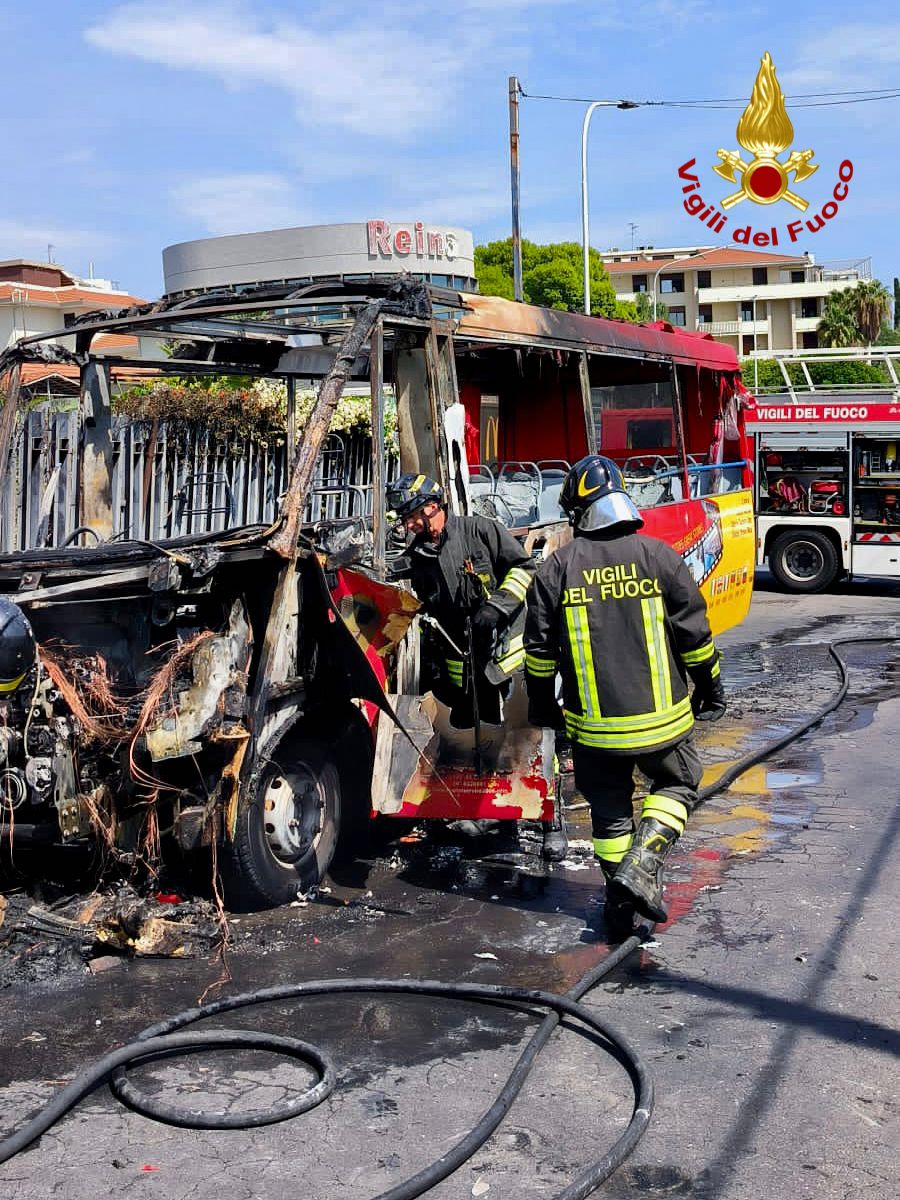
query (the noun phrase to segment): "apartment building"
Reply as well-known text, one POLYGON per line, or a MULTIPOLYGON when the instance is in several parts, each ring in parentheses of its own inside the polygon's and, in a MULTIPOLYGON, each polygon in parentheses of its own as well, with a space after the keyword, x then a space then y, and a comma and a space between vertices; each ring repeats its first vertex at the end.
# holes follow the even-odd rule
POLYGON ((871 278, 871 259, 816 264, 813 255, 780 255, 735 247, 689 246, 660 248, 642 247, 630 251, 610 250, 600 254, 619 298, 632 301, 640 292, 666 305, 669 321, 676 326, 707 332, 733 347, 742 358, 778 350, 814 349, 818 346, 817 328, 827 295, 871 278))
MULTIPOLYGON (((0 261, 0 351, 26 336, 65 329, 79 316, 92 311, 115 310, 144 302, 121 289, 110 280, 92 278, 85 280, 73 275, 57 264, 23 259, 0 261)), ((57 394, 77 390, 78 368, 64 364, 32 364, 22 367, 22 386, 33 394, 57 394)), ((132 356, 138 353, 138 339, 119 335, 100 335, 92 348, 132 356)), ((68 349, 74 349, 74 339, 61 336, 58 341, 68 349)))

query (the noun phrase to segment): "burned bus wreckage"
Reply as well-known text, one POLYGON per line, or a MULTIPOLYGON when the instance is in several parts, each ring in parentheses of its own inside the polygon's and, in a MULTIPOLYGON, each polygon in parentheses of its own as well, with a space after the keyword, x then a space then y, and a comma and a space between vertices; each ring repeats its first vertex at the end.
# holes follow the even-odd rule
POLYGON ((476 771, 469 743, 451 738, 428 688, 428 647, 410 590, 391 582, 391 559, 402 549, 384 511, 384 394, 390 384, 396 400, 400 468, 439 479, 454 511, 493 515, 540 557, 567 529, 556 499, 567 465, 597 447, 621 462, 650 531, 682 551, 709 599, 714 629, 738 623, 749 608, 754 543, 738 364, 732 352, 708 338, 547 310, 435 287, 401 277, 380 283, 330 283, 201 295, 78 320, 65 331, 23 339, 0 356, 0 449, 8 524, 15 524, 17 475, 10 465, 19 414, 20 370, 28 362, 64 361, 81 375, 78 470, 64 504, 50 479, 41 511, 66 507, 59 520, 5 531, 0 562, 0 822, 5 859, 19 847, 91 846, 113 857, 154 865, 163 839, 216 870, 234 907, 282 904, 321 881, 343 831, 364 834, 371 816, 542 818, 553 808, 552 755, 525 722, 523 698, 514 689, 503 729, 482 731, 476 771), (242 521, 228 509, 204 532, 170 537, 125 513, 114 488, 109 373, 124 365, 169 375, 247 375, 286 381, 287 472, 266 520, 242 521), (372 399, 371 512, 310 520, 310 490, 334 410, 348 380, 368 383, 372 399), (100 333, 139 337, 141 357, 91 348, 100 333), (295 431, 296 385, 317 380, 318 396, 302 430, 295 431))

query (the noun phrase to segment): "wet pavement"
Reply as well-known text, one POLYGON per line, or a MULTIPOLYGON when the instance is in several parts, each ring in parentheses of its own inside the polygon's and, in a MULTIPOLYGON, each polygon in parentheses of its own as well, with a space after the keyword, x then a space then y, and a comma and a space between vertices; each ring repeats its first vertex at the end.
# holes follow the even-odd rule
MULTIPOLYGON (((847 702, 816 729, 705 802, 668 861, 670 920, 645 947, 587 998, 639 1048, 654 1075, 658 1101, 650 1129, 632 1158, 597 1194, 617 1198, 640 1196, 888 1198, 897 1191, 897 879, 890 867, 897 850, 899 643, 844 647, 851 678, 847 702)), ((28 1151, 0 1168, 0 1192, 19 1199, 142 1195, 197 1200, 216 1197, 375 1196, 447 1150, 492 1102, 535 1020, 522 1012, 422 998, 372 995, 274 1003, 228 1015, 217 1023, 293 1034, 324 1045, 338 1062, 338 1089, 321 1107, 297 1120, 252 1131, 198 1132, 157 1124, 119 1106, 104 1088, 91 1096, 28 1151)), ((602 879, 589 858, 587 814, 579 807, 569 813, 572 853, 548 874, 472 861, 473 850, 436 837, 398 841, 384 834, 370 857, 340 866, 314 903, 233 920, 227 966, 231 976, 211 996, 316 978, 401 977, 505 983, 563 992, 608 953, 601 934, 602 879)), ((162 1017, 189 1008, 222 977, 222 960, 203 954, 195 959, 133 959, 92 976, 76 963, 46 982, 16 983, 3 991, 0 1133, 12 1130, 84 1064, 162 1017)), ((739 758, 813 714, 838 686, 826 643, 842 637, 900 635, 900 584, 858 583, 815 598, 786 597, 761 582, 747 623, 721 638, 730 713, 700 736, 708 783, 739 758)), ((630 1114, 631 1088, 623 1069, 589 1040, 557 1033, 500 1131, 464 1168, 430 1194, 442 1197, 550 1197, 621 1134, 630 1114)), ((193 1107, 263 1107, 309 1082, 307 1069, 249 1050, 164 1062, 139 1071, 146 1088, 193 1107)))

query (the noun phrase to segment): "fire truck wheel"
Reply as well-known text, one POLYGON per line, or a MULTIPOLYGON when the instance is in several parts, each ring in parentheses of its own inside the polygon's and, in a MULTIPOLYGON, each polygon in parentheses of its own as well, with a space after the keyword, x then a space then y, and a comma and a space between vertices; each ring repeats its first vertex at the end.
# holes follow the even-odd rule
POLYGON ((827 535, 815 530, 798 530, 782 534, 775 541, 769 553, 769 564, 774 575, 786 590, 804 593, 820 592, 830 586, 837 576, 839 568, 838 553, 833 543, 827 535))
POLYGON ((315 746, 288 736, 239 802, 237 824, 233 840, 222 849, 222 873, 227 905, 236 908, 264 908, 289 903, 321 882, 333 858, 339 830, 341 799, 340 779, 337 767, 315 746))

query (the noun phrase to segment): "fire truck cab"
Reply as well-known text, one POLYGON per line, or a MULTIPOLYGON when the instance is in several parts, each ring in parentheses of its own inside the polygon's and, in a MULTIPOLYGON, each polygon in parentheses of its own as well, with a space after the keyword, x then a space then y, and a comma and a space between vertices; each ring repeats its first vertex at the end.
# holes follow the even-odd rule
POLYGON ((895 359, 883 354, 892 386, 833 390, 812 386, 806 394, 793 387, 778 396, 757 396, 746 409, 746 428, 752 439, 755 474, 754 499, 757 529, 757 565, 767 564, 779 583, 787 590, 804 593, 820 592, 842 576, 900 577, 900 396, 895 359))

